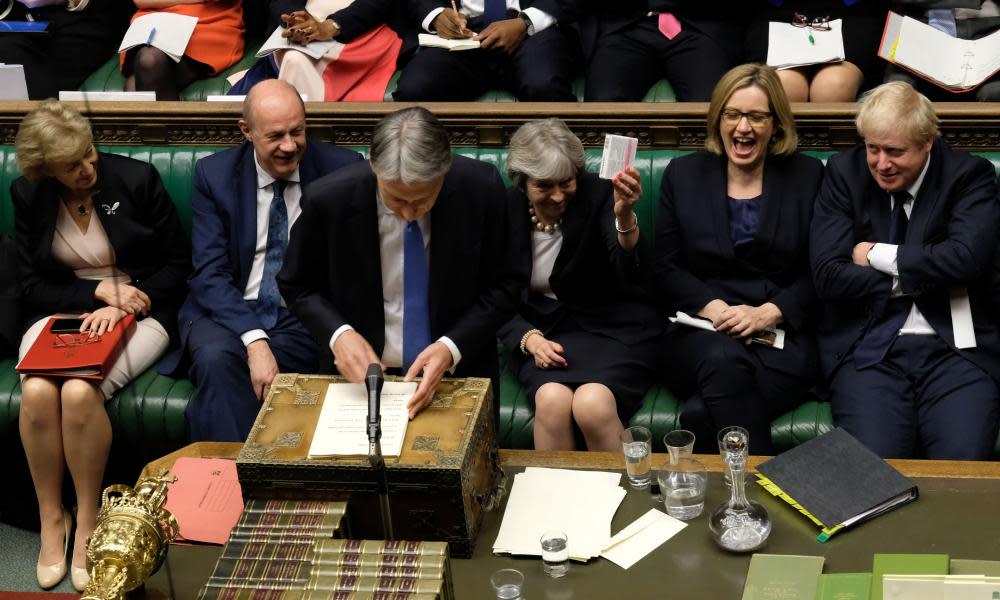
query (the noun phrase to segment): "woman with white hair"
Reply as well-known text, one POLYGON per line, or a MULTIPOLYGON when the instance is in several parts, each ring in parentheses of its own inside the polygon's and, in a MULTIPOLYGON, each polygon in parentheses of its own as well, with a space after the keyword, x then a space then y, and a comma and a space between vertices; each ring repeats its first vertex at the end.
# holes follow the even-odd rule
POLYGON ((527 123, 512 136, 507 168, 514 185, 508 191, 514 241, 523 262, 530 264, 530 286, 514 318, 500 330, 500 336, 514 357, 514 371, 535 407, 534 444, 536 449, 571 450, 576 447, 575 427, 579 429, 589 450, 618 451, 624 422, 634 413, 652 382, 659 332, 658 319, 641 286, 643 260, 638 223, 633 207, 643 193, 638 172, 630 166, 607 182, 586 171, 583 147, 578 138, 558 118, 527 123))

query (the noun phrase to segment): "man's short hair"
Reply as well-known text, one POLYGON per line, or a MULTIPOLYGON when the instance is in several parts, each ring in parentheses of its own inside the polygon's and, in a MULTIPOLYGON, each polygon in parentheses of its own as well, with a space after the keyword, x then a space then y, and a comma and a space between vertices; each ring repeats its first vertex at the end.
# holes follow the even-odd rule
POLYGON ((54 100, 46 100, 25 116, 20 125, 15 138, 16 161, 19 170, 28 180, 37 181, 45 178, 53 165, 81 159, 93 142, 90 122, 78 110, 71 106, 54 100))
POLYGON ((863 137, 870 134, 884 133, 890 131, 901 131, 914 143, 923 143, 938 133, 939 120, 930 101, 906 82, 895 81, 883 84, 865 93, 859 101, 859 108, 855 121, 858 132, 863 137))
POLYGON ((443 176, 451 167, 452 157, 448 133, 432 113, 421 107, 413 107, 390 113, 375 127, 370 152, 370 163, 377 178, 389 181, 400 181, 406 184, 428 182, 443 176))

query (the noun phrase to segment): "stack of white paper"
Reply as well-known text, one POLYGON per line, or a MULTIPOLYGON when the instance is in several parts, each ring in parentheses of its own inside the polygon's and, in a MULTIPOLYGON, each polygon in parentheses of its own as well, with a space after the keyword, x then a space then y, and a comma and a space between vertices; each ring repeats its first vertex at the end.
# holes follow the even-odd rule
POLYGON ((569 557, 574 560, 585 561, 600 555, 611 539, 611 521, 627 491, 620 486, 621 473, 580 471, 530 467, 515 477, 498 535, 493 547, 493 552, 541 556, 540 537, 546 530, 561 530, 567 534, 569 557))

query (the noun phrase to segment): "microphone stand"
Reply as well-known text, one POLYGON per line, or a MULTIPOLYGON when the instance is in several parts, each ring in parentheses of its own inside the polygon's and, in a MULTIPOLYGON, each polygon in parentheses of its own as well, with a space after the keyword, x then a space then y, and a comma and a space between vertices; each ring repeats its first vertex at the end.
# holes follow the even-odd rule
POLYGON ((380 365, 372 363, 366 372, 365 383, 368 395, 368 408, 367 429, 369 444, 368 461, 375 473, 376 485, 379 496, 380 513, 382 521, 384 540, 394 540, 391 510, 389 502, 387 471, 381 447, 380 404, 380 396, 384 380, 380 365))

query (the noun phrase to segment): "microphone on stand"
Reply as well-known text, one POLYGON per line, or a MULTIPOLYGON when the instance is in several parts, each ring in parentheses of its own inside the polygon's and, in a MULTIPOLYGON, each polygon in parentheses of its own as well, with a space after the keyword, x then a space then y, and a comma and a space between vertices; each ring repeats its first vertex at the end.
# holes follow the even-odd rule
POLYGON ((365 384, 368 396, 367 432, 369 441, 369 451, 368 456, 369 464, 375 472, 376 487, 378 492, 384 539, 389 540, 394 539, 391 509, 389 501, 389 494, 387 472, 381 448, 380 405, 380 396, 384 382, 384 377, 380 365, 373 362, 368 368, 365 378, 365 384))

